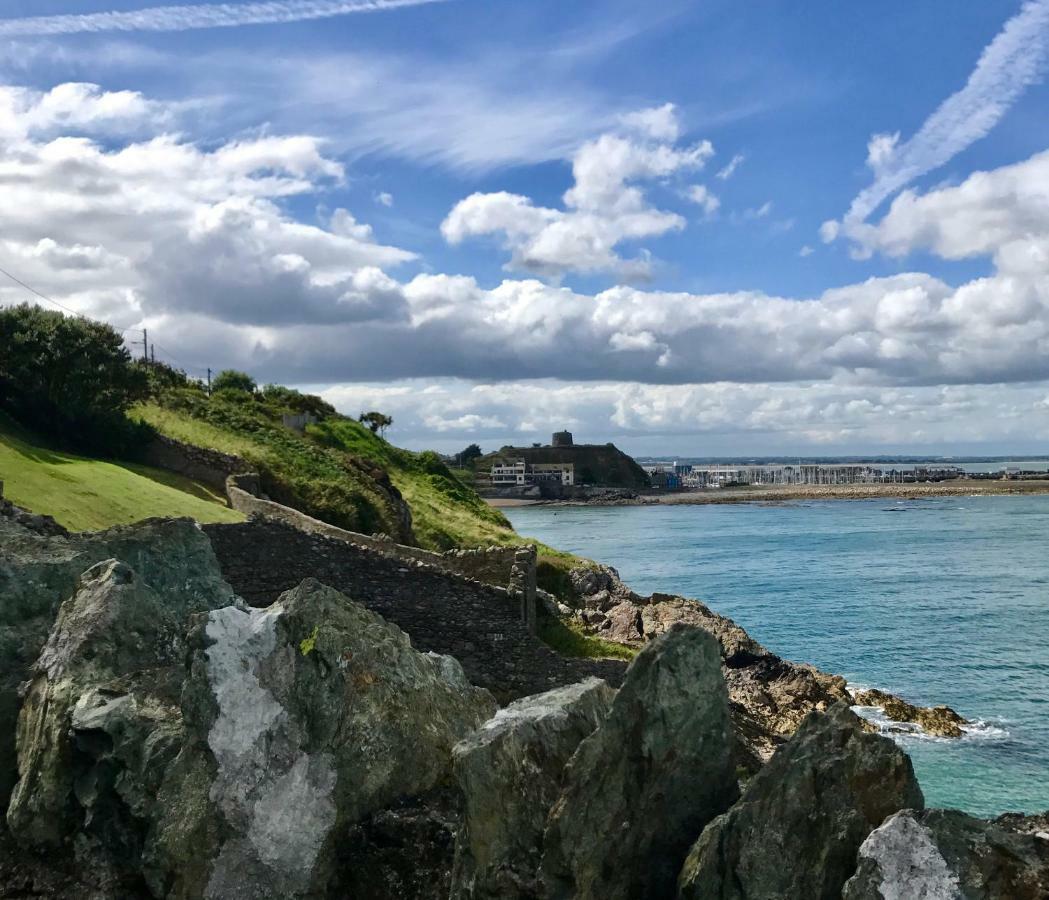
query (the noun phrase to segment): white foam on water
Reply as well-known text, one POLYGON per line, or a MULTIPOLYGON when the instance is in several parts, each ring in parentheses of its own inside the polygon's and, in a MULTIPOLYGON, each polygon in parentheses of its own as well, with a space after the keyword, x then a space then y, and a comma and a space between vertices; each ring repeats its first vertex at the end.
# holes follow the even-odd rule
MULTIPOLYGON (((961 727, 964 736, 960 738, 945 737, 929 734, 917 723, 896 721, 887 716, 883 708, 879 706, 852 705, 852 710, 858 715, 876 726, 879 733, 892 738, 899 743, 905 743, 909 740, 919 740, 925 742, 952 744, 961 741, 975 741, 1002 740, 1010 737, 1010 733, 1004 726, 1006 720, 999 718, 992 720, 976 719, 961 727)), ((847 682, 847 690, 853 695, 870 689, 869 685, 847 682)))

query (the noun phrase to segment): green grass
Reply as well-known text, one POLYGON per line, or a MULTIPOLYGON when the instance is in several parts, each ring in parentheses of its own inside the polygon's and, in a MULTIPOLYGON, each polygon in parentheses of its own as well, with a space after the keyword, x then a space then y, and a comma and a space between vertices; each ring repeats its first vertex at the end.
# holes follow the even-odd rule
POLYGON ((169 472, 139 465, 91 459, 50 449, 5 418, 0 416, 0 474, 6 498, 28 510, 53 516, 59 523, 72 530, 93 530, 136 521, 153 516, 188 516, 205 523, 243 521, 242 515, 226 507, 224 499, 205 486, 169 472))
POLYGON ((539 637, 550 647, 565 656, 601 659, 618 659, 630 661, 639 653, 638 649, 585 634, 580 627, 573 622, 564 621, 550 617, 545 617, 540 621, 539 637))
MULTIPOLYGON (((197 446, 211 448, 242 457, 263 474, 266 491, 277 499, 327 522, 358 531, 382 531, 395 535, 382 497, 375 495, 373 478, 359 465, 347 467, 347 459, 383 470, 411 508, 415 541, 424 548, 441 551, 453 548, 520 544, 528 540, 517 534, 503 514, 486 503, 457 469, 450 469, 432 452, 418 453, 398 448, 350 418, 332 416, 307 428, 306 435, 298 435, 281 426, 275 411, 246 396, 237 400, 182 393, 134 408, 132 417, 151 425, 163 434, 197 446), (318 485, 332 484, 332 497, 318 496, 318 485)), ((574 606, 568 570, 588 561, 539 544, 539 585, 574 606)))

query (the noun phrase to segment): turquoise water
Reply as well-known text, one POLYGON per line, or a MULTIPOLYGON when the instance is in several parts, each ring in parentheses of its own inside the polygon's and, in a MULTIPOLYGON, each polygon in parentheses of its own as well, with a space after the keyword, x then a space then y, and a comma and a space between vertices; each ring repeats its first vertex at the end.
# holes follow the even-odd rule
POLYGON ((619 507, 528 507, 505 510, 518 532, 614 566, 635 590, 678 593, 699 598, 745 627, 757 639, 780 655, 844 675, 851 684, 884 688, 921 704, 946 703, 979 724, 960 741, 907 736, 897 738, 911 755, 929 805, 960 808, 978 815, 1049 809, 1049 497, 1000 496, 903 501, 838 501, 786 504, 619 507))

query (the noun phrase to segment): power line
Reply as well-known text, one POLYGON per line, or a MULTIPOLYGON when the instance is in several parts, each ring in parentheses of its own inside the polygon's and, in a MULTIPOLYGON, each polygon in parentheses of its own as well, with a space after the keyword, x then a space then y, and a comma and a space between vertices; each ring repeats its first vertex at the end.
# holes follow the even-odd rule
MULTIPOLYGON (((79 318, 88 318, 85 314, 69 307, 50 297, 23 281, 2 267, 0 267, 0 273, 34 295, 79 318)), ((204 370, 189 366, 160 344, 155 344, 162 352, 167 354, 173 361, 180 364, 187 370, 194 369, 199 373, 204 370)), ((132 325, 119 332, 122 336, 133 330, 138 330, 138 325, 132 325)), ((145 343, 145 331, 143 331, 144 337, 143 342, 130 342, 132 343, 145 343)), ((144 356, 148 357, 145 346, 144 348, 144 356)))
POLYGON ((38 297, 78 317, 84 317, 84 314, 72 309, 44 294, 18 278, 5 269, 0 266, 0 273, 38 297))

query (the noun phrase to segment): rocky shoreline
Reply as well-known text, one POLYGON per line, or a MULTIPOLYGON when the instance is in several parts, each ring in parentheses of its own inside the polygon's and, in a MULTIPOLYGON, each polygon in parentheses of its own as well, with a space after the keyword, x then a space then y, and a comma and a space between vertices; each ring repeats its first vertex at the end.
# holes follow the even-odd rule
MULTIPOLYGON (((990 822, 952 811, 927 810, 907 754, 856 716, 843 678, 781 660, 733 623, 685 597, 634 595, 608 567, 573 572, 586 626, 641 648, 617 690, 595 677, 499 706, 491 693, 470 683, 456 658, 417 651, 408 635, 363 604, 309 578, 264 608, 249 608, 227 585, 206 533, 190 520, 152 520, 77 543, 52 532, 49 522, 0 513, 0 709, 9 746, 0 756, 0 797, 7 815, 0 833, 0 898, 235 900, 266 898, 519 898, 523 900, 588 900, 944 897, 1044 900, 1049 890, 1049 840, 1045 817, 1009 816, 990 822)), ((955 721, 947 712, 913 708, 929 728, 955 721)), ((870 695, 889 710, 900 698, 870 695)))

